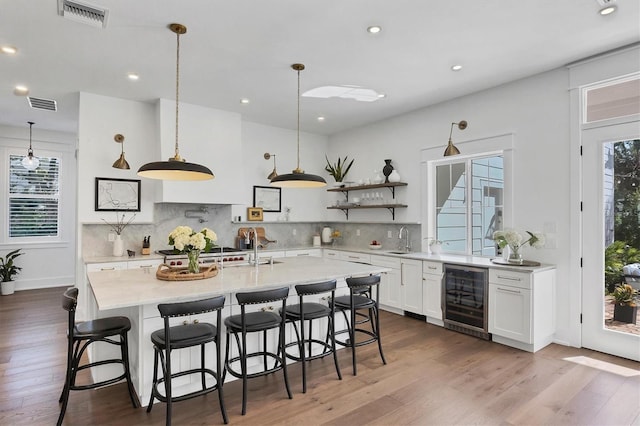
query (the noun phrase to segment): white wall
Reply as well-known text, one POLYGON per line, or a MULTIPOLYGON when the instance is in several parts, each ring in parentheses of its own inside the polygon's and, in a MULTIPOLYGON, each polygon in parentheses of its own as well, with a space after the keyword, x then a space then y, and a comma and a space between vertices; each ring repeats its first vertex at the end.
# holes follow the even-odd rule
MULTIPOLYGON (((297 158, 296 130, 284 129, 250 122, 242 121, 242 130, 243 168, 237 172, 244 174, 246 188, 242 189, 244 204, 233 207, 233 216, 240 216, 246 221, 246 206, 252 206, 253 200, 253 185, 270 186, 267 177, 273 169, 273 159, 265 160, 263 156, 266 152, 276 155, 277 174, 284 174, 289 173, 296 168, 297 158)), ((321 221, 326 219, 327 194, 324 188, 314 189, 304 189, 282 188, 282 213, 264 213, 264 221, 275 221, 283 219, 285 206, 291 207, 290 220, 295 221, 321 221)), ((322 176, 329 182, 333 180, 324 169, 328 141, 328 137, 305 133, 300 133, 300 167, 306 172, 322 176)))
MULTIPOLYGON (((34 155, 57 156, 61 157, 60 186, 60 203, 62 207, 60 219, 60 237, 57 241, 44 243, 20 242, 7 243, 5 231, 8 227, 6 202, 8 198, 7 189, 8 175, 7 164, 3 162, 0 166, 0 203, 2 210, 0 216, 2 224, 0 231, 0 255, 3 256, 9 251, 20 248, 24 254, 16 260, 16 264, 24 269, 15 277, 17 290, 74 285, 76 218, 75 209, 66 206, 73 206, 75 199, 76 177, 76 162, 74 156, 76 137, 72 134, 38 129, 37 123, 33 126, 32 137, 34 155)), ((25 122, 23 127, 0 126, 0 158, 5 158, 6 153, 26 153, 29 145, 29 133, 28 126, 25 122)))
POLYGON ((570 210, 570 127, 568 85, 568 70, 560 69, 426 108, 411 113, 331 137, 330 148, 335 155, 348 155, 356 157, 352 177, 370 174, 374 168, 379 168, 385 158, 391 158, 403 181, 409 182, 404 199, 410 207, 396 215, 400 221, 421 221, 421 202, 426 186, 420 183, 420 150, 440 146, 444 152, 452 122, 467 120, 470 126, 464 131, 454 130, 453 141, 464 153, 465 141, 512 133, 514 137, 514 202, 513 223, 504 225, 526 230, 555 229, 555 247, 547 247, 537 251, 528 250, 525 254, 528 258, 557 265, 557 328, 556 341, 564 343, 575 342, 575 324, 579 318, 569 318, 569 306, 578 303, 580 299, 572 298, 569 284, 570 210))

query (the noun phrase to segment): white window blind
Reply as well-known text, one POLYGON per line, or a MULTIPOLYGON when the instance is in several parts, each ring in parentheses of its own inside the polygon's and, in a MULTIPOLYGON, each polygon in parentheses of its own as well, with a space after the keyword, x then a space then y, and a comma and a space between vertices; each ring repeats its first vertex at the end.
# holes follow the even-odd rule
POLYGON ((21 162, 23 157, 16 155, 9 155, 9 201, 8 205, 9 233, 9 238, 38 237, 59 237, 59 187, 60 159, 56 157, 37 157, 40 161, 39 167, 34 170, 28 170, 23 167, 21 162))

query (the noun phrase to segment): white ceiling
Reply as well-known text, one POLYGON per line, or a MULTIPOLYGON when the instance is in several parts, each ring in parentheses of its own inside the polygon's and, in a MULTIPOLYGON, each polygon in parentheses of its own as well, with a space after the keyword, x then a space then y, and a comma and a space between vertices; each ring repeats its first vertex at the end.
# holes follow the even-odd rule
POLYGON ((557 67, 583 58, 640 41, 640 0, 607 0, 618 5, 617 13, 600 17, 598 0, 186 0, 91 0, 87 2, 109 9, 107 29, 97 28, 65 19, 57 14, 57 0, 0 0, 0 45, 11 44, 20 50, 15 56, 0 54, 0 124, 29 127, 26 122, 35 120, 37 128, 75 132, 77 128, 77 92, 82 91, 114 97, 151 102, 158 98, 174 99, 176 37, 166 26, 173 21, 187 25, 188 33, 181 37, 180 101, 241 113, 245 120, 287 128, 296 128, 296 75, 289 65, 301 61, 308 68, 301 73, 301 91, 327 85, 358 85, 386 94, 387 98, 374 102, 359 102, 348 99, 301 99, 301 129, 312 133, 332 134, 557 67), (16 84, 28 85, 31 96, 58 101, 58 112, 31 110, 26 99, 12 94, 16 84), (365 31, 370 24, 383 26, 382 32, 374 36, 365 31), (132 82, 126 78, 127 71, 140 74, 140 81, 132 82), (450 67, 458 62, 465 67, 459 72, 451 72, 450 67), (240 98, 250 98, 251 104, 241 105, 240 98), (319 114, 327 118, 322 124, 315 120, 319 114))

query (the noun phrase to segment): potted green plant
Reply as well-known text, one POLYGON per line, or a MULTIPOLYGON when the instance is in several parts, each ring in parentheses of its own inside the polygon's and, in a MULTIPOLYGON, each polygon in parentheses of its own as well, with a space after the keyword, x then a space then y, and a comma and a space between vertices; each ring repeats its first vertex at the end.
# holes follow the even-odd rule
POLYGON ((637 308, 635 297, 638 291, 628 284, 619 284, 614 290, 612 294, 615 302, 613 320, 628 323, 636 324, 637 308))
POLYGON ((347 165, 348 157, 346 155, 343 161, 339 156, 336 163, 331 163, 326 155, 325 156, 327 164, 324 169, 335 179, 336 183, 341 183, 346 176, 354 162, 353 158, 347 165))
POLYGON ((0 257, 0 271, 1 287, 0 291, 2 295, 9 295, 14 293, 15 289, 15 283, 12 278, 19 273, 22 268, 15 265, 14 259, 23 254, 20 252, 21 248, 8 253, 5 257, 0 257))

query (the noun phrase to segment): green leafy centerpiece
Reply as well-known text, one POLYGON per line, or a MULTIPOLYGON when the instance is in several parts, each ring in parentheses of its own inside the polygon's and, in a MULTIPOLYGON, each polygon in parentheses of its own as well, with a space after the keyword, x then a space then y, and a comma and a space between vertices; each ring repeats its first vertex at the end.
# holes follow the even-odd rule
POLYGON ((173 246, 175 250, 181 253, 187 254, 188 258, 188 273, 199 273, 199 258, 201 251, 209 252, 214 247, 217 240, 217 234, 212 230, 208 228, 204 228, 199 232, 195 232, 191 227, 185 226, 177 226, 169 235, 169 244, 173 246))

